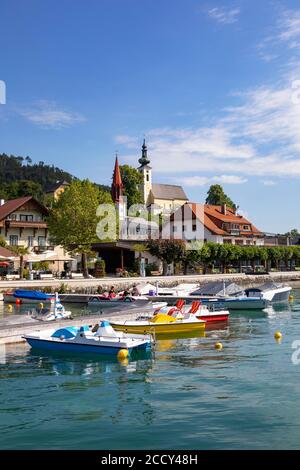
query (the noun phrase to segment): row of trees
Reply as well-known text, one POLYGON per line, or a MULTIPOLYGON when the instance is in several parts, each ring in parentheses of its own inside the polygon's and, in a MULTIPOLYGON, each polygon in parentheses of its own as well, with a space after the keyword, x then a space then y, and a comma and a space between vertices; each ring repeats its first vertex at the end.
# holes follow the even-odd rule
POLYGON ((146 248, 153 255, 157 257, 163 262, 164 270, 164 274, 166 274, 167 265, 172 263, 181 264, 185 273, 190 267, 197 268, 202 267, 204 272, 208 269, 216 265, 220 265, 223 273, 230 266, 234 266, 242 270, 242 266, 252 266, 253 271, 258 264, 263 265, 266 270, 272 268, 279 269, 280 263, 284 263, 286 269, 291 269, 292 265, 300 265, 300 246, 269 247, 259 246, 245 246, 226 244, 219 244, 210 242, 196 246, 195 244, 194 249, 187 249, 186 243, 180 240, 151 240, 146 248))

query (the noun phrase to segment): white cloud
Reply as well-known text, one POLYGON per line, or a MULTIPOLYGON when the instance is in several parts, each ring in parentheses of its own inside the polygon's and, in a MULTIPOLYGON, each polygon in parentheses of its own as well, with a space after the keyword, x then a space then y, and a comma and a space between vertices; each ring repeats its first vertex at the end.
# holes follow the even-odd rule
POLYGON ((182 184, 189 187, 195 187, 204 186, 210 184, 218 184, 216 183, 225 184, 243 184, 248 181, 246 178, 235 175, 223 175, 219 176, 208 177, 202 176, 189 176, 181 178, 177 178, 176 181, 178 184, 182 184))
POLYGON ((235 8, 227 9, 224 7, 215 7, 207 11, 209 17, 215 20, 219 23, 226 24, 231 24, 236 22, 237 21, 240 14, 240 8, 235 8))
POLYGON ((264 186, 270 186, 268 187, 275 186, 277 183, 275 181, 271 180, 263 180, 262 182, 264 186))
POLYGON ((83 122, 87 119, 80 114, 75 112, 71 112, 60 108, 58 106, 55 102, 51 102, 44 100, 42 100, 35 103, 30 107, 25 109, 21 109, 17 110, 18 114, 19 114, 27 120, 33 123, 42 128, 47 129, 58 129, 63 128, 70 127, 78 123, 83 122))
POLYGON ((260 57, 267 62, 269 62, 279 57, 279 47, 286 47, 296 53, 300 48, 300 10, 292 10, 282 9, 276 24, 272 28, 272 33, 264 38, 257 46, 260 57))
MULTIPOLYGON (((229 175, 283 176, 300 177, 300 104, 293 104, 293 91, 290 78, 286 78, 272 87, 257 87, 237 95, 240 104, 226 109, 224 117, 218 119, 209 127, 187 128, 170 128, 152 129, 147 132, 148 137, 149 155, 154 168, 157 172, 189 174, 192 170, 196 175, 205 173, 229 175)), ((132 155, 127 155, 126 160, 134 165, 137 160, 137 152, 132 155)), ((298 66, 293 76, 297 76, 298 66)))
MULTIPOLYGON (((185 127, 167 127, 149 130, 147 136, 150 158, 155 171, 172 175, 179 174, 186 179, 186 185, 200 186, 209 183, 214 175, 231 175, 245 180, 249 175, 263 177, 264 184, 270 186, 276 177, 300 178, 300 90, 292 87, 296 80, 300 81, 300 56, 289 62, 289 67, 284 69, 281 78, 271 85, 263 85, 235 93, 234 98, 236 104, 222 110, 222 116, 213 121, 208 113, 210 125, 191 128, 185 127)), ((277 41, 288 42, 298 37, 298 26, 300 44, 300 10, 292 17, 285 14, 275 34, 277 41)), ((135 152, 126 156, 127 161, 132 164, 136 164, 139 144, 135 152)), ((231 180, 231 184, 240 184, 239 180, 231 180)))

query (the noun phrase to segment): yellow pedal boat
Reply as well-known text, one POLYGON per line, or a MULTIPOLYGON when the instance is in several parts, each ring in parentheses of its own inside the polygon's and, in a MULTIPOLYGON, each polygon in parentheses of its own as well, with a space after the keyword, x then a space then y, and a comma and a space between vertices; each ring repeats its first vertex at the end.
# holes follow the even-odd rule
POLYGON ((110 321, 110 323, 114 329, 128 333, 153 334, 157 335, 166 334, 191 333, 193 332, 204 331, 205 327, 205 321, 197 319, 193 314, 187 318, 175 318, 171 316, 162 314, 158 314, 148 320, 139 319, 135 320, 114 321, 110 321))

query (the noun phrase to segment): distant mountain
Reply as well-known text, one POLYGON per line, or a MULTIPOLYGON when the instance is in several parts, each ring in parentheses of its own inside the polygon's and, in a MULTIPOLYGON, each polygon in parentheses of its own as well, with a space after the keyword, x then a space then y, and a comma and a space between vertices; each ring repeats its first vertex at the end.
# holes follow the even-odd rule
MULTIPOLYGON (((44 192, 58 181, 65 181, 69 183, 73 180, 78 178, 65 171, 53 165, 48 165, 41 161, 38 163, 33 163, 30 157, 25 157, 3 154, 0 154, 0 198, 6 199, 12 199, 28 195, 32 195, 42 201, 44 192)), ((110 191, 110 187, 105 185, 96 185, 105 191, 110 191)))

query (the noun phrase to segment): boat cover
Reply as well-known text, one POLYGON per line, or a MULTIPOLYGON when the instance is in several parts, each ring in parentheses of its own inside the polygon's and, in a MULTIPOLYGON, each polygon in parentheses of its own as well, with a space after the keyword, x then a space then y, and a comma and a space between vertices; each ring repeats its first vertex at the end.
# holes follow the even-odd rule
POLYGON ((47 299, 52 298, 55 296, 52 294, 47 294, 39 291, 29 290, 22 290, 18 289, 20 290, 15 290, 14 294, 12 295, 16 298, 23 298, 37 300, 49 300, 47 299))
POLYGON ((234 296, 242 293, 243 289, 241 287, 229 280, 225 281, 215 281, 209 282, 205 284, 198 289, 192 292, 190 295, 197 295, 214 296, 218 296, 227 295, 234 296))

